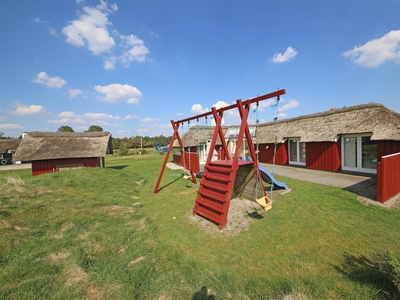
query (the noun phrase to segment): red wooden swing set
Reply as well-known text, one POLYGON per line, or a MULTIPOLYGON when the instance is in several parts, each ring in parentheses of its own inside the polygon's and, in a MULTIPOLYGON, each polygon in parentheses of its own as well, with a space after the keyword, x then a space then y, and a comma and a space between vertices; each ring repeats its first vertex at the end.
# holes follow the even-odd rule
MULTIPOLYGON (((233 196, 240 196, 244 195, 248 198, 252 198, 260 204, 263 209, 268 210, 271 208, 271 202, 266 193, 258 166, 258 161, 247 121, 251 104, 260 102, 271 98, 278 97, 286 93, 285 88, 274 92, 243 101, 239 99, 235 104, 217 109, 214 106, 211 111, 192 117, 176 121, 171 120, 174 131, 155 187, 152 194, 158 193, 160 183, 171 152, 173 143, 177 139, 181 149, 184 149, 182 141, 179 135, 179 126, 187 122, 212 115, 215 121, 215 127, 201 180, 200 185, 193 210, 193 215, 197 214, 217 224, 220 230, 226 226, 230 201, 233 196), (241 121, 235 152, 233 158, 229 153, 222 128, 222 121, 223 113, 234 108, 238 108, 241 121), (220 138, 223 157, 216 161, 212 161, 212 154, 215 148, 218 136, 220 138), (251 160, 240 160, 240 150, 245 137, 249 148, 249 152, 251 160), (258 195, 263 195, 259 199, 258 195)), ((189 170, 193 183, 197 183, 196 177, 193 170, 189 170)))

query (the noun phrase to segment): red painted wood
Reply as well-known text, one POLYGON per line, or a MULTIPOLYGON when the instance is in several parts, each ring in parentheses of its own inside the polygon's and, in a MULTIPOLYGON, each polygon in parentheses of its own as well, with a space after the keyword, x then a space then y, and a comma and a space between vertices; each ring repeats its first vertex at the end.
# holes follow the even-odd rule
POLYGON ((378 178, 377 185, 377 200, 380 202, 384 202, 388 200, 399 193, 400 193, 400 152, 395 154, 381 157, 381 162, 378 162, 377 177, 378 178))
MULTIPOLYGON (((167 162, 169 155, 171 153, 173 142, 177 138, 181 149, 183 148, 183 144, 180 138, 178 131, 179 126, 184 123, 193 120, 213 115, 216 124, 218 124, 217 119, 222 119, 223 112, 235 108, 239 108, 238 105, 245 106, 249 108, 252 103, 257 103, 271 98, 278 97, 279 100, 280 95, 286 94, 286 90, 282 89, 271 93, 251 98, 243 102, 239 99, 235 104, 223 107, 218 109, 214 108, 209 112, 198 115, 188 118, 177 121, 170 120, 174 130, 174 134, 172 135, 167 154, 164 161, 162 166, 154 189, 153 194, 157 193, 167 162)), ((210 150, 211 155, 208 155, 206 164, 211 161, 212 155, 211 149, 215 148, 217 135, 219 136, 221 141, 223 150, 220 154, 224 156, 223 160, 224 159, 230 159, 230 155, 228 151, 227 152, 227 147, 223 132, 220 123, 220 126, 216 125, 211 143, 210 150)), ((194 173, 191 173, 192 179, 194 183, 197 183, 194 173)), ((242 121, 243 123, 243 116, 242 121)), ((247 118, 246 123, 247 125, 247 118)))
MULTIPOLYGON (((252 139, 247 121, 250 107, 250 104, 245 105, 238 99, 237 106, 241 120, 241 124, 237 138, 237 142, 233 159, 231 159, 223 135, 221 128, 222 113, 217 114, 215 108, 213 108, 216 124, 210 149, 215 149, 215 144, 218 136, 222 143, 222 148, 224 156, 221 160, 215 161, 211 161, 212 153, 208 155, 207 161, 204 167, 203 174, 193 210, 193 214, 198 214, 217 224, 220 230, 226 225, 230 202, 233 192, 237 171, 240 165, 251 165, 256 170, 259 177, 259 182, 263 182, 258 167, 258 163, 254 147, 249 147, 249 153, 252 161, 239 160, 240 152, 244 137, 249 145, 252 145, 252 139)), ((267 196, 263 185, 261 185, 264 195, 267 196)))
MULTIPOLYGON (((260 162, 273 164, 274 160, 275 144, 271 143, 267 143, 269 144, 260 144, 259 147, 259 160, 260 162)), ((287 141, 284 143, 278 143, 276 149, 275 160, 275 164, 281 165, 285 165, 288 164, 288 154, 287 147, 288 143, 287 141)))
MULTIPOLYGON (((98 167, 100 166, 100 162, 99 158, 95 157, 91 157, 93 158, 73 158, 57 159, 47 160, 33 161, 32 164, 32 175, 35 176, 42 174, 51 173, 57 171, 57 165, 81 164, 82 164, 86 167, 98 167)), ((104 167, 104 163, 103 161, 103 165, 104 167)))
POLYGON ((399 152, 400 152, 400 141, 377 141, 377 161, 379 162, 381 161, 381 157, 384 156, 399 152))
POLYGON ((331 142, 311 142, 306 144, 306 168, 335 172, 339 171, 341 166, 340 161, 340 147, 339 143, 331 142))
POLYGON ((184 159, 182 162, 182 166, 183 164, 184 168, 190 171, 195 173, 200 172, 200 167, 199 158, 198 154, 194 152, 190 152, 190 153, 185 151, 184 154, 184 159))

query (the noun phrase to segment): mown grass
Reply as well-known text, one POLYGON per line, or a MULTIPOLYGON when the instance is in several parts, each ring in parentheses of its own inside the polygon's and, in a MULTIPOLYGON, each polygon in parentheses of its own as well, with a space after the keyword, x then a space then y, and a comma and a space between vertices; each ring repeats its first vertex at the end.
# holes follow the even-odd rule
POLYGON ((290 193, 275 196, 274 208, 258 219, 253 219, 249 228, 236 235, 206 231, 201 225, 189 220, 198 186, 189 184, 180 171, 166 169, 157 195, 152 194, 164 157, 157 154, 128 157, 106 157, 106 168, 73 170, 32 177, 30 170, 0 171, 0 298, 9 299, 212 299, 213 295, 218 299, 282 299, 286 296, 301 299, 391 299, 396 297, 395 286, 382 274, 364 264, 375 253, 390 249, 400 256, 400 210, 369 206, 359 202, 355 194, 337 188, 280 177, 291 189, 290 193))

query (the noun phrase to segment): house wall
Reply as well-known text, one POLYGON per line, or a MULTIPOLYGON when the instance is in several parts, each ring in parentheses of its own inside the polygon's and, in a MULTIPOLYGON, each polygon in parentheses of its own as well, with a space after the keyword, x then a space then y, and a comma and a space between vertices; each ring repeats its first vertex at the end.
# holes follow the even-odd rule
POLYGON ((60 159, 46 160, 32 161, 32 175, 34 176, 47 173, 52 173, 58 170, 58 166, 69 165, 77 165, 82 164, 86 167, 100 167, 100 159, 102 159, 102 165, 105 166, 104 162, 104 158, 91 157, 93 158, 72 158, 60 159))
POLYGON ((400 152, 400 141, 377 141, 377 161, 380 162, 381 162, 382 155, 383 156, 389 155, 395 153, 400 152))
MULTIPOLYGON (((271 143, 267 143, 269 144, 260 144, 259 147, 259 161, 263 163, 268 163, 272 164, 274 160, 275 144, 271 143)), ((278 143, 277 145, 275 159, 275 164, 281 165, 285 165, 288 164, 288 141, 284 142, 286 143, 278 143)))
POLYGON ((179 165, 184 167, 185 169, 190 170, 195 173, 200 172, 200 166, 199 157, 197 153, 195 152, 191 152, 189 153, 185 151, 184 156, 177 154, 173 154, 173 162, 179 165))
POLYGON ((341 144, 340 140, 337 142, 314 142, 306 143, 306 168, 328 171, 336 172, 340 171, 341 167, 341 159, 340 155, 341 151, 341 144))
POLYGON ((399 174, 400 166, 400 153, 381 157, 381 161, 377 163, 377 201, 384 202, 388 200, 392 197, 400 193, 400 172, 399 174))

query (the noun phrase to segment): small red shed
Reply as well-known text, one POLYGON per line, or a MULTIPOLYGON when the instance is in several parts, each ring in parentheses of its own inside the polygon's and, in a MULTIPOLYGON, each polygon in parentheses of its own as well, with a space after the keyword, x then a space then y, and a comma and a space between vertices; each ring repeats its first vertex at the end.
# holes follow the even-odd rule
POLYGON ((46 173, 50 173, 67 168, 90 167, 104 167, 105 163, 104 158, 106 154, 113 153, 111 133, 107 132, 86 132, 82 133, 60 132, 28 132, 21 141, 19 146, 13 158, 13 161, 30 161, 32 164, 32 175, 34 176, 46 173))

